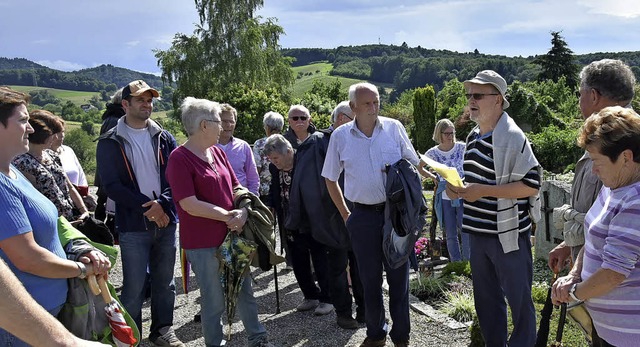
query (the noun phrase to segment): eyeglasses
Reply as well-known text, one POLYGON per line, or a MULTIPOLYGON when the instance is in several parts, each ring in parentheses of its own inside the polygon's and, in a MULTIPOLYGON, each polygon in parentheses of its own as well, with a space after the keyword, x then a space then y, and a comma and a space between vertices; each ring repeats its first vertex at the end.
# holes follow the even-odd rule
POLYGON ((465 96, 469 101, 472 97, 475 100, 480 100, 484 98, 484 96, 489 95, 501 95, 497 93, 473 93, 471 94, 465 94, 465 96))
POLYGON ((302 116, 293 116, 289 118, 292 120, 295 121, 305 121, 310 117, 302 116))
POLYGON ((345 113, 341 113, 350 120, 353 120, 353 118, 347 114, 345 113))
POLYGON ((443 134, 445 136, 451 136, 455 134, 455 132, 441 132, 441 134, 443 134))
POLYGON ((204 121, 207 121, 216 123, 220 123, 222 121, 218 120, 208 119, 204 119, 204 121))

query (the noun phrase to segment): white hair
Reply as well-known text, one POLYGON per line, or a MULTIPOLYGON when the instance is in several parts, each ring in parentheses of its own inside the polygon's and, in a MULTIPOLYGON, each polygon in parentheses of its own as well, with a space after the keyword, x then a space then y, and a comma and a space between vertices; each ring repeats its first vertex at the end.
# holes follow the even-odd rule
POLYGON ((280 113, 272 111, 268 111, 263 117, 263 125, 272 131, 274 131, 281 132, 284 126, 284 118, 280 113))
POLYGON ((289 110, 288 113, 288 117, 291 117, 292 112, 301 112, 308 116, 310 119, 311 117, 309 110, 304 106, 299 104, 296 105, 292 105, 289 110))
POLYGON ((360 82, 362 83, 357 83, 350 86, 348 91, 349 99, 350 103, 354 103, 355 105, 356 99, 356 93, 358 90, 365 89, 369 90, 376 93, 379 97, 379 93, 378 90, 376 86, 370 83, 366 82, 360 82))
POLYGON ((345 114, 349 116, 351 118, 353 118, 353 113, 350 106, 349 105, 349 101, 342 101, 335 107, 332 113, 332 123, 335 123, 339 114, 345 114))
POLYGON ((191 97, 186 97, 180 107, 182 123, 188 136, 192 135, 197 131, 200 124, 203 120, 213 120, 220 121, 221 108, 219 103, 205 99, 198 99, 191 97))

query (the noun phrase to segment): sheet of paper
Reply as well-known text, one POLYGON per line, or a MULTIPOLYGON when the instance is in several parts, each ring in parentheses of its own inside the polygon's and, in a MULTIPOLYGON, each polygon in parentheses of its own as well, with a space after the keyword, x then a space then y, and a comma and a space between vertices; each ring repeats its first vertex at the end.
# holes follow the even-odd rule
POLYGON ((464 184, 458 173, 456 169, 437 162, 429 158, 424 155, 420 155, 421 159, 431 168, 436 171, 439 175, 452 185, 456 187, 464 187, 464 184))

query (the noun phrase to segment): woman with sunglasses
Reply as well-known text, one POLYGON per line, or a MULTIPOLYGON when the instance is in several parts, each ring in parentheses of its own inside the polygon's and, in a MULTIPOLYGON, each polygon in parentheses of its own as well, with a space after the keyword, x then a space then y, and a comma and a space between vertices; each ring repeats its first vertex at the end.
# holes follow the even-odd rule
MULTIPOLYGON (((424 177, 433 179, 436 184, 435 201, 434 208, 439 222, 446 235, 447 247, 449 255, 451 261, 469 260, 470 253, 469 240, 468 234, 461 232, 463 213, 463 207, 460 199, 451 199, 446 193, 446 183, 443 178, 424 169, 425 163, 421 161, 419 167, 419 171, 424 177), (460 248, 459 234, 461 234, 462 244, 462 252, 460 248)), ((424 154, 429 158, 440 163, 456 169, 461 178, 465 177, 463 168, 465 145, 463 142, 456 142, 454 124, 448 119, 442 119, 436 123, 432 139, 439 144, 431 148, 424 154)))

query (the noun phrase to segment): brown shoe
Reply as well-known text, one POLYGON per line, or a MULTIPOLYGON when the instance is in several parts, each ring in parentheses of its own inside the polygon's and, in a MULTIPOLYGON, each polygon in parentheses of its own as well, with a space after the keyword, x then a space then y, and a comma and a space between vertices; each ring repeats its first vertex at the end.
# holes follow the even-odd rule
POLYGON ((362 344, 361 343, 360 347, 384 347, 386 343, 386 335, 384 338, 379 340, 375 340, 369 337, 366 337, 362 344))

